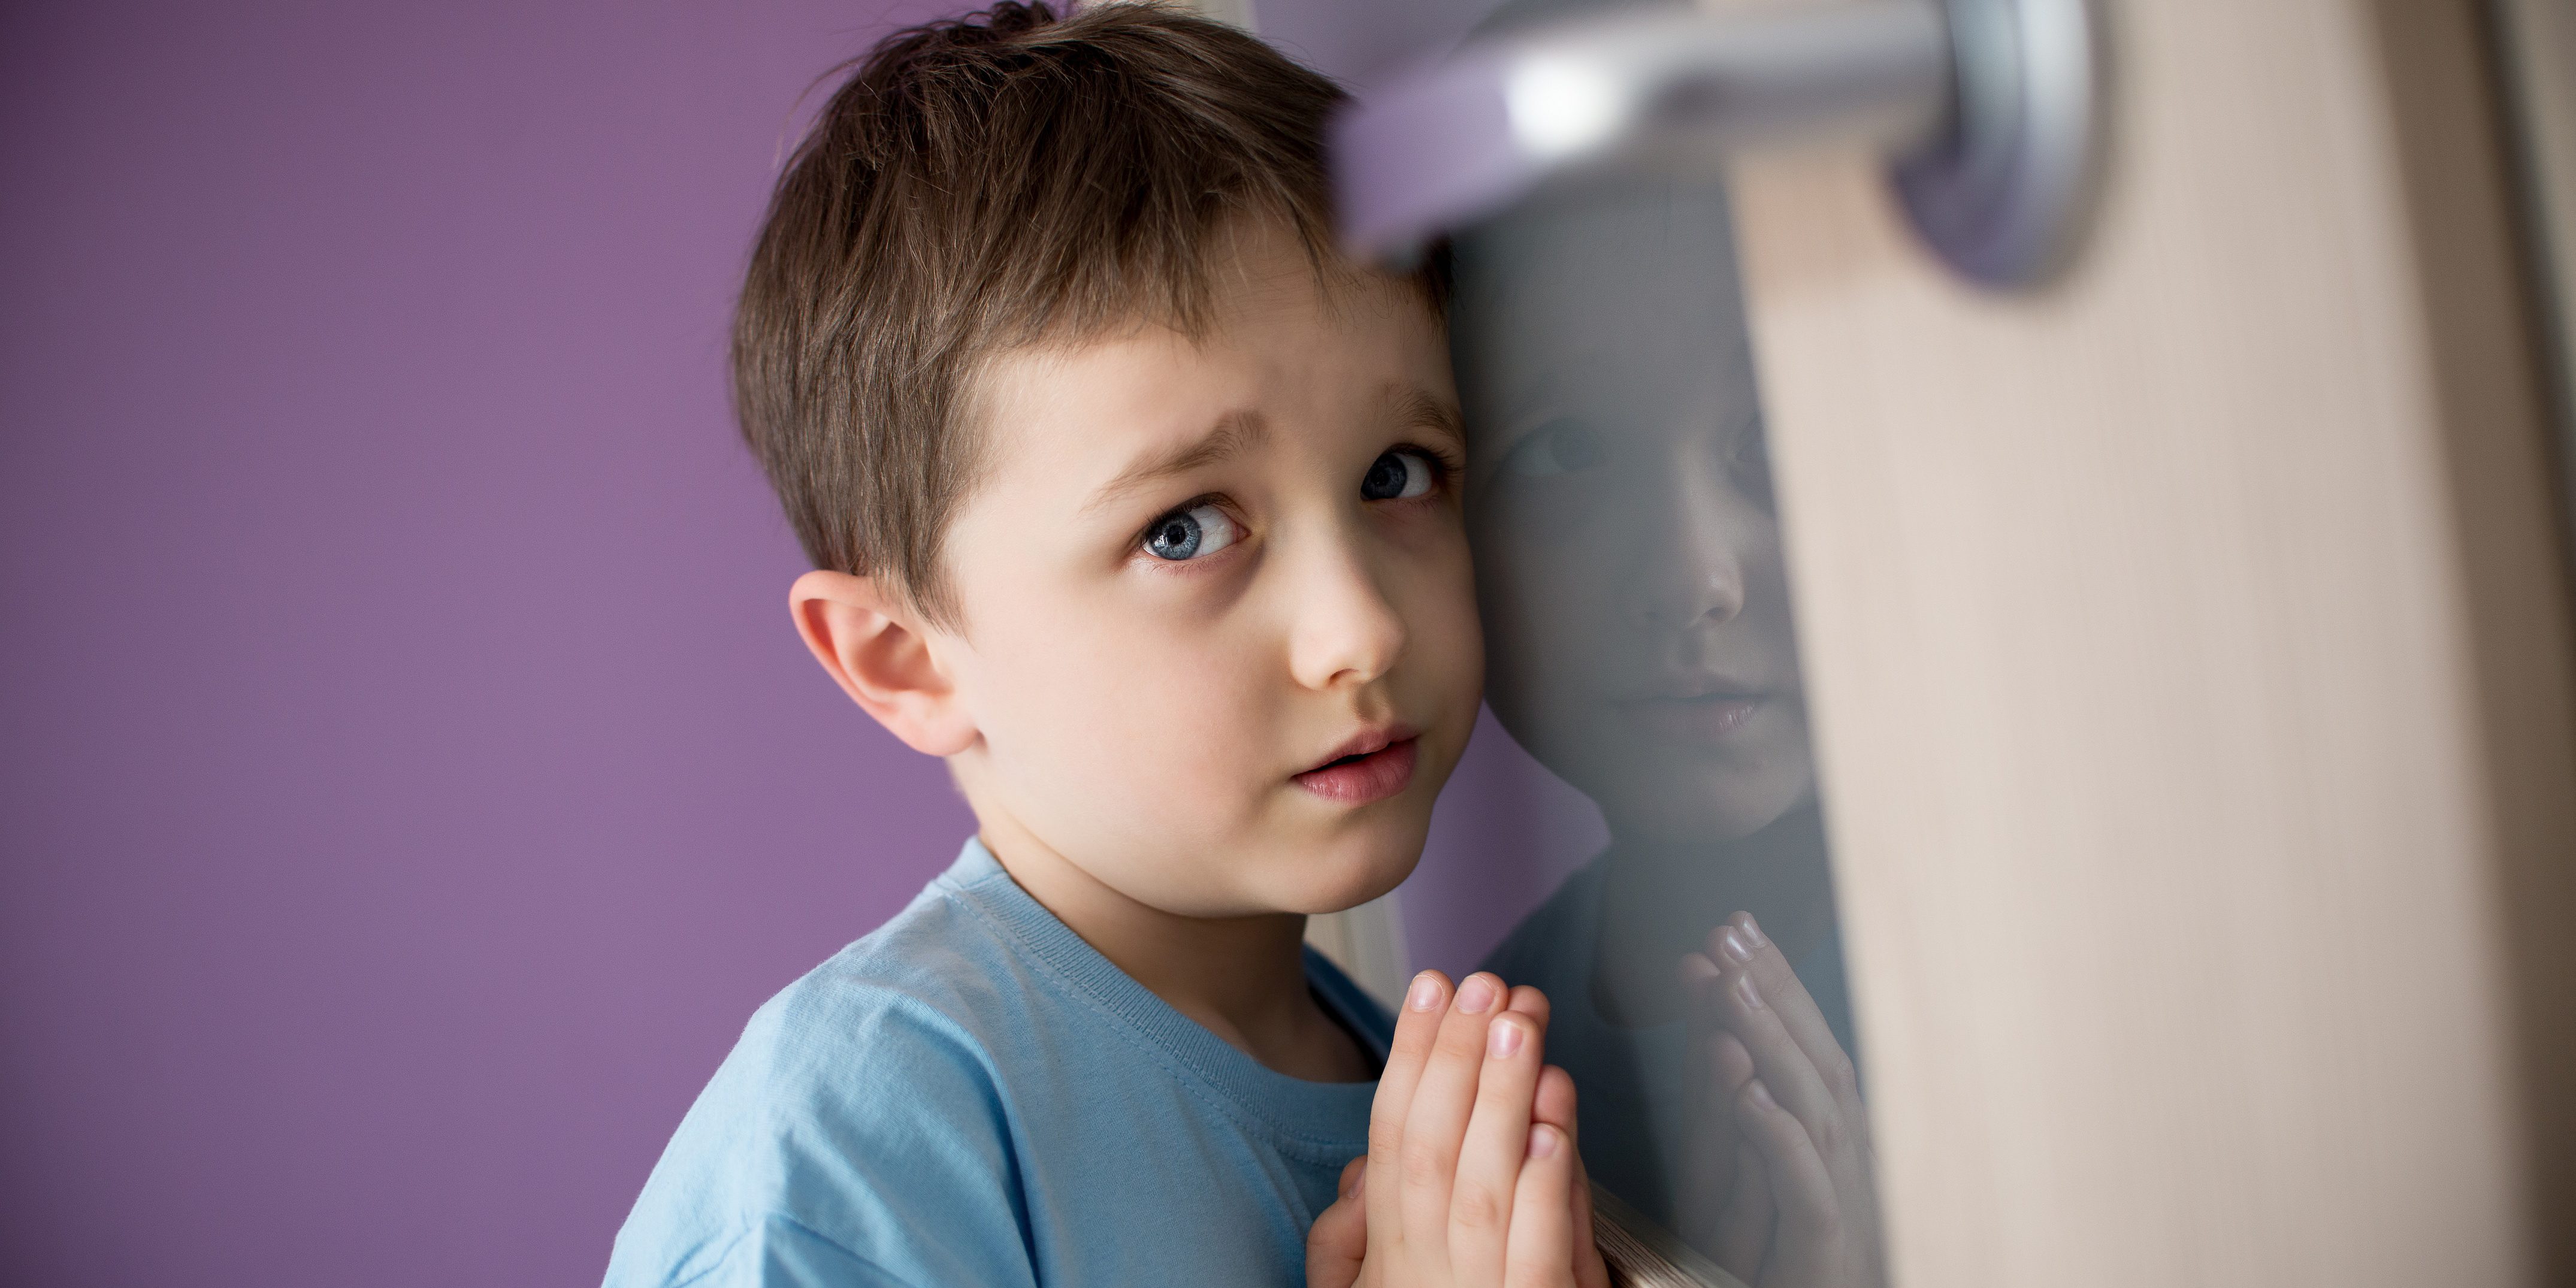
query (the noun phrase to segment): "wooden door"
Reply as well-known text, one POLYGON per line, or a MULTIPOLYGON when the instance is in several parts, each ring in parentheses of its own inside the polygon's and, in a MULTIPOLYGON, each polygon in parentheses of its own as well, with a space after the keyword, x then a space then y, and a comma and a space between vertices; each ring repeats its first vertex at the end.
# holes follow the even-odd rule
POLYGON ((2576 1049, 2576 669, 2531 266, 2516 239, 2496 61, 2479 5, 2463 0, 2156 0, 2109 7, 2117 74, 2113 163, 2093 239, 2068 276, 2044 292, 2002 297, 1964 288, 1915 246, 1868 158, 1785 156, 1738 168, 1739 218, 1878 1138, 1896 1282, 1910 1287, 2576 1283, 2576 1049))

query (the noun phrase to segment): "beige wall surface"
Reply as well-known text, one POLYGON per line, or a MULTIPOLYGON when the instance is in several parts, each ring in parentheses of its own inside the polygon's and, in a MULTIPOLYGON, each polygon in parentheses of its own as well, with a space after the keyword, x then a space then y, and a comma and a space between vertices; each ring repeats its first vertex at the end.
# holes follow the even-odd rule
POLYGON ((2068 280, 2032 297, 1985 298, 1945 277, 1910 241, 1867 161, 1748 164, 1739 179, 1756 325, 1798 592, 1900 1284, 1931 1285, 2493 1285, 2541 1283, 2567 1224, 2546 1163, 2576 1143, 2538 1104, 2565 1098, 2568 871, 2576 840, 2570 625, 2528 305, 2512 237, 2476 6, 2464 0, 2142 0, 2111 11, 2119 70, 2115 163, 2096 237, 2068 280))

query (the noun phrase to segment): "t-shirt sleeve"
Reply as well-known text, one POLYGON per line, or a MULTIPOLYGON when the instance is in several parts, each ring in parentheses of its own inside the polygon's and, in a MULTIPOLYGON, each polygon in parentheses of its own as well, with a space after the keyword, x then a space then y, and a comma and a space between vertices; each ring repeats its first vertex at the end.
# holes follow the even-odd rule
POLYGON ((897 997, 822 1016, 760 1017, 684 1121, 616 1242, 607 1288, 877 1288, 1033 1288, 1036 1278, 1010 1116, 982 1051, 968 1035, 936 1011, 897 997))
POLYGON ((686 1279, 670 1281, 674 1288, 912 1288, 906 1281, 788 1218, 772 1215, 744 1233, 686 1279))

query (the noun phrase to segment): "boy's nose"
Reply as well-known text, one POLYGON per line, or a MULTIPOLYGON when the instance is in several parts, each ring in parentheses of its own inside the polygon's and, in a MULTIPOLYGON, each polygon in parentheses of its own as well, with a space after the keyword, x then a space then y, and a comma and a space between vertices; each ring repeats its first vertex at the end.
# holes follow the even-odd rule
POLYGON ((1649 583, 1641 588, 1638 613, 1646 626, 1659 631, 1682 630, 1706 618, 1725 622, 1742 611, 1746 597, 1741 560, 1731 551, 1711 551, 1708 557, 1673 560, 1650 575, 1649 583))
POLYGON ((1300 685, 1315 689, 1368 684, 1387 674, 1401 654, 1406 640, 1403 622, 1371 570, 1355 551, 1340 548, 1315 560, 1305 576, 1296 579, 1289 646, 1291 672, 1300 685))
POLYGON ((1738 505, 1730 505, 1716 481, 1682 477, 1657 518, 1646 525, 1646 552, 1632 565, 1637 569, 1632 609, 1646 628, 1661 631, 1680 631, 1708 618, 1725 622, 1743 611, 1747 597, 1747 542, 1756 539, 1738 505))

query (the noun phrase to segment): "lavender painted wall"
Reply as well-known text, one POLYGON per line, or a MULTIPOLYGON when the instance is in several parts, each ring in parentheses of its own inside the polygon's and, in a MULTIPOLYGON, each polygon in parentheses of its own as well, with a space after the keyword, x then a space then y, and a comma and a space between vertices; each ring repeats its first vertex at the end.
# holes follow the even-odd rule
POLYGON ((887 25, 882 3, 448 3, 428 5, 12 3, 0 24, 0 577, 8 613, 0 694, 0 1280, 41 1285, 595 1283, 612 1233, 663 1140, 756 1003, 898 905, 950 856, 969 823, 940 775, 841 704, 785 626, 784 586, 802 566, 755 471, 731 439, 720 383, 722 332, 738 265, 799 88, 887 25))
MULTIPOLYGON (((948 860, 970 823, 937 766, 905 751, 841 702, 787 630, 783 589, 802 565, 722 406, 722 332, 741 254, 802 86, 890 25, 946 6, 808 0, 204 6, 21 1, 0 14, 0 733, 0 1279, 42 1285, 591 1283, 652 1158, 755 1004, 893 910, 948 860)), ((1526 848, 1535 770, 1490 736, 1452 802, 1408 917, 1424 960, 1462 965, 1546 885, 1526 848)))
POLYGON ((1456 976, 1473 969, 1506 933, 1574 870, 1608 844, 1607 827, 1590 801, 1529 757, 1487 711, 1439 802, 1423 860, 1398 894, 1412 966, 1440 968, 1456 976))

